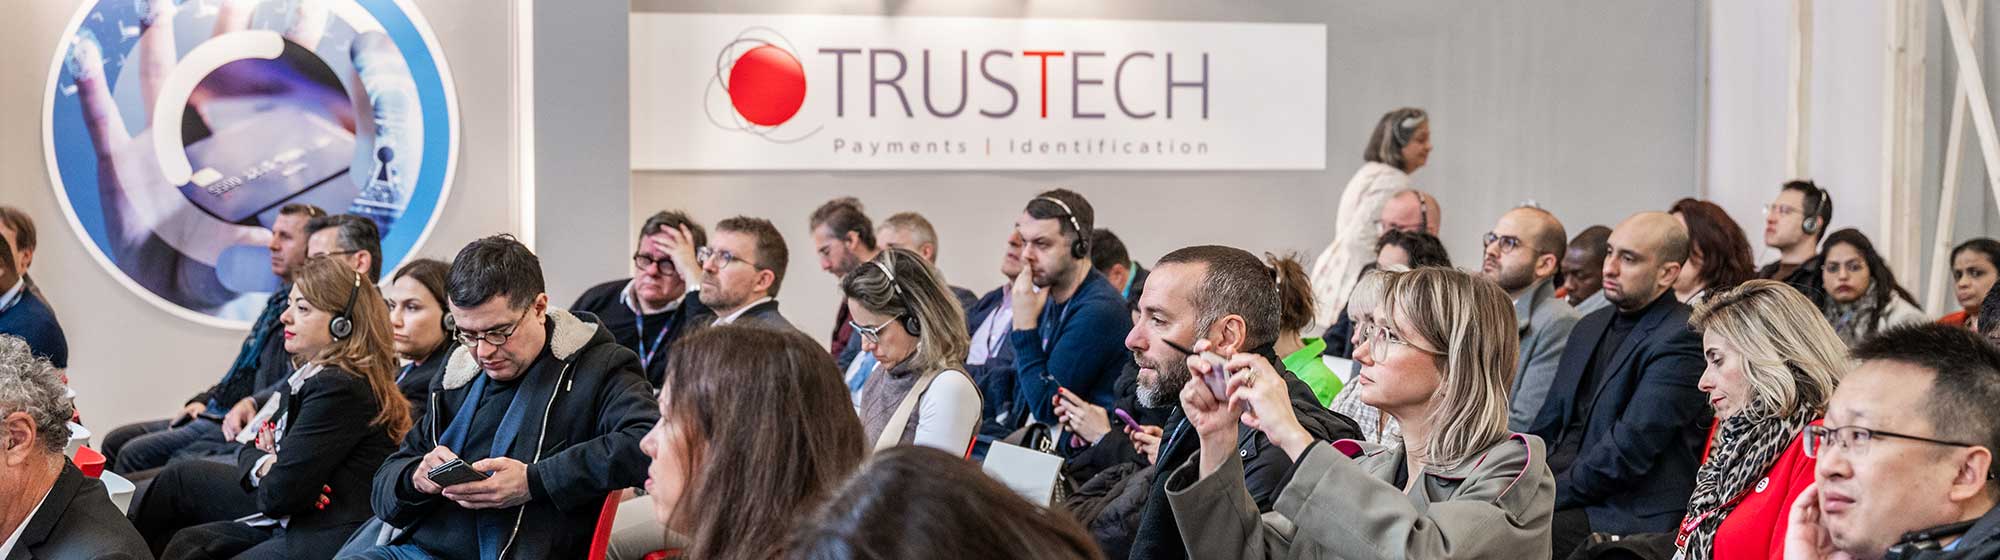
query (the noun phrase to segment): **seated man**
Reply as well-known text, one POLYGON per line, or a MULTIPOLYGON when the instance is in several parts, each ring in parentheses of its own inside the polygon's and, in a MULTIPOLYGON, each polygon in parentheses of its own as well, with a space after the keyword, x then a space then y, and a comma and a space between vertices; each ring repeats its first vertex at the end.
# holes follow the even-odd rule
POLYGON ((324 216, 325 212, 317 207, 301 204, 290 204, 281 208, 271 230, 271 271, 284 282, 271 296, 240 348, 235 360, 218 383, 187 401, 176 415, 169 419, 137 423, 121 427, 107 434, 103 441, 107 468, 122 475, 160 467, 191 444, 201 441, 222 442, 222 416, 234 405, 258 390, 281 381, 290 374, 290 356, 284 351, 279 318, 288 306, 291 275, 303 266, 307 253, 306 225, 310 219, 324 216))
POLYGON ((1494 281, 1513 299, 1520 342, 1520 353, 1511 392, 1509 430, 1520 431, 1527 430, 1541 409, 1572 330, 1581 316, 1568 304, 1555 296, 1555 278, 1565 249, 1566 236, 1561 223, 1550 212, 1534 207, 1520 207, 1505 213, 1485 237, 1481 274, 1494 281))
MULTIPOLYGON (((876 228, 876 239, 883 248, 900 248, 912 251, 935 266, 939 248, 938 234, 930 221, 920 214, 913 212, 904 212, 892 215, 882 221, 876 228)), ((978 294, 955 284, 948 287, 964 309, 970 309, 979 298, 978 294)))
POLYGON ((609 493, 643 484, 648 463, 639 443, 659 418, 635 354, 617 343, 607 328, 548 306, 539 258, 511 237, 495 236, 475 241, 459 252, 452 265, 448 296, 460 343, 432 390, 433 407, 375 474, 372 504, 377 517, 402 531, 387 543, 360 552, 359 558, 583 558, 602 504, 609 493), (488 478, 446 486, 431 479, 431 470, 458 459, 488 478))
POLYGON ((1829 403, 1823 425, 1807 428, 1805 452, 1817 459, 1817 481, 1794 502, 1786 535, 1785 558, 1801 560, 1844 558, 1874 560, 1898 550, 1901 558, 1946 558, 1987 559, 2000 557, 2000 487, 1995 484, 1994 450, 2000 449, 2000 401, 2000 350, 1967 331, 1942 325, 1927 324, 1890 330, 1863 342, 1852 351, 1860 364, 1841 381, 1829 403))
POLYGON ((668 358, 667 348, 695 327, 694 317, 703 311, 696 291, 689 288, 701 279, 680 273, 683 264, 698 273, 699 264, 680 260, 693 261, 695 249, 707 245, 706 229, 680 211, 661 211, 649 218, 640 230, 637 251, 632 255, 634 271, 629 279, 612 280, 587 289, 570 308, 574 310, 592 313, 613 333, 619 343, 638 353, 649 384, 660 386, 668 358))
MULTIPOLYGON (((1022 273, 1024 266, 1021 255, 1025 244, 1017 232, 1010 231, 999 270, 1006 281, 981 296, 966 312, 971 343, 966 361, 967 369, 980 389, 983 397, 981 434, 973 458, 983 458, 987 446, 994 439, 1007 436, 1012 429, 1001 426, 997 420, 1004 412, 1014 410, 1013 401, 1016 373, 1013 366, 1013 352, 1009 335, 1012 330, 1012 302, 1011 281, 1022 273)), ((849 379, 851 388, 858 393, 861 380, 849 379)))
POLYGON ((374 222, 364 217, 348 214, 337 214, 314 218, 306 224, 308 259, 327 258, 336 258, 359 273, 366 274, 370 282, 379 284, 382 265, 380 231, 374 222))
POLYGON ((1697 386, 1704 369, 1699 337, 1687 327, 1690 309, 1676 299, 1671 286, 1690 250, 1686 228, 1665 212, 1644 212, 1630 217, 1613 229, 1603 271, 1603 292, 1614 307, 1587 315, 1574 326, 1543 405, 1529 431, 1549 442, 1549 465, 1556 477, 1556 514, 1552 529, 1554 557, 1565 558, 1593 531, 1613 534, 1670 533, 1677 529, 1694 486, 1710 416, 1704 393, 1697 386))
MULTIPOLYGON (((822 270, 833 276, 837 284, 862 263, 873 260, 880 251, 872 221, 865 213, 859 200, 852 197, 840 197, 824 203, 809 216, 809 230, 822 270)), ((855 337, 847 302, 843 296, 835 317, 835 326, 827 344, 839 368, 845 372, 861 352, 860 341, 855 337)))
POLYGON ((998 422, 1010 430, 1034 421, 1049 424, 1057 422, 1053 401, 1059 387, 1099 406, 1112 404, 1114 383, 1128 357, 1117 334, 1131 330, 1131 319, 1116 288, 1092 268, 1089 258, 1094 210, 1083 196, 1062 188, 1043 193, 1030 201, 1016 221, 1016 230, 1026 244, 1023 252, 1026 269, 1012 282, 1012 346, 1017 374, 1012 410, 1002 412, 998 422))
POLYGON ((59 322, 44 300, 29 291, 29 285, 24 275, 25 269, 16 258, 10 242, 0 237, 0 334, 10 335, 22 338, 34 352, 35 356, 49 361, 59 370, 68 368, 68 351, 67 342, 59 322))
POLYGON ((789 256, 783 237, 772 223, 763 219, 740 216, 718 222, 708 244, 696 255, 700 267, 698 300, 709 310, 700 323, 711 325, 736 324, 781 330, 798 330, 781 312, 776 297, 784 280, 789 256))
POLYGON ((1120 294, 1130 308, 1136 309, 1147 279, 1148 270, 1130 256, 1128 249, 1122 240, 1113 231, 1098 227, 1093 233, 1091 258, 1094 269, 1105 275, 1109 283, 1120 289, 1120 294))
POLYGON ((152 558, 151 551, 129 521, 112 503, 102 482, 85 476, 63 454, 70 434, 67 423, 74 412, 59 376, 49 362, 34 356, 24 341, 11 336, 0 336, 0 535, 8 535, 0 544, 0 558, 152 558))
MULTIPOLYGON (((1161 433, 1154 464, 1181 465, 1200 452, 1200 442, 1181 409, 1180 391, 1193 377, 1185 362, 1200 343, 1225 358, 1240 352, 1261 355, 1274 366, 1285 381, 1296 414, 1307 431, 1322 440, 1359 439, 1361 434, 1352 422, 1323 408, 1309 386, 1285 369, 1276 351, 1280 311, 1275 277, 1257 256, 1236 248, 1199 245, 1174 251, 1161 259, 1150 274, 1139 306, 1142 319, 1123 340, 1139 369, 1136 395, 1139 406, 1170 409, 1161 433)), ((1130 559, 1185 558, 1187 549, 1167 501, 1164 476, 1155 476, 1156 466, 1137 471, 1107 469, 1097 477, 1150 476, 1142 507, 1111 518, 1084 519, 1109 555, 1117 557, 1129 547, 1130 559)), ((1245 459, 1245 480, 1261 510, 1270 511, 1296 463, 1260 432, 1243 425, 1237 453, 1245 459)), ((1089 462, 1089 454, 1129 450, 1136 426, 1110 429, 1101 409, 1088 410, 1089 404, 1064 391, 1059 408, 1082 435, 1096 439, 1090 453, 1078 457, 1089 462), (1084 424, 1098 424, 1098 429, 1083 428, 1084 424)), ((1104 487, 1118 482, 1096 480, 1085 486, 1104 487)))

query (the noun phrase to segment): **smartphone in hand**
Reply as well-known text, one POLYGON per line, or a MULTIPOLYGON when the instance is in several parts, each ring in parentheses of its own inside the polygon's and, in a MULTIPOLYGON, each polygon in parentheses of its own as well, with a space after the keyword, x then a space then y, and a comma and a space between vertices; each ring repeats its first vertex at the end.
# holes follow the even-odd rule
POLYGON ((465 483, 485 480, 490 477, 473 469, 461 459, 455 459, 430 470, 427 475, 431 481, 441 487, 449 487, 465 483))

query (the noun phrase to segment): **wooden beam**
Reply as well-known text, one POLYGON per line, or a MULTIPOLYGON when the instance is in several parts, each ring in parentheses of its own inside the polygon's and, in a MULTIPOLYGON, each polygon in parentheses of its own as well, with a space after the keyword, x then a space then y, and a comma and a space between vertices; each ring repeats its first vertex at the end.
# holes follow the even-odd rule
MULTIPOLYGON (((1925 311, 1933 316, 1948 311, 1947 305, 1956 303, 1945 298, 1953 292, 1951 277, 1950 250, 1953 246, 1956 214, 1953 203, 1958 196, 1960 170, 1962 161, 1965 114, 1967 107, 1967 83, 1962 74, 1954 77, 1954 97, 1944 153, 1944 169, 1942 177, 1929 279, 1922 287, 1926 294, 1925 311)), ((1968 31, 1973 39, 1977 39, 1981 26, 1980 10, 1984 3, 1979 0, 1967 0, 1968 31)), ((1959 59, 1956 64, 1978 64, 1977 59, 1959 59)), ((1942 0, 1947 3, 1953 0, 1942 0)))
POLYGON ((1812 10, 1813 0, 1792 0, 1793 20, 1789 35, 1790 65, 1790 88, 1787 102, 1786 179, 1796 179, 1807 178, 1808 150, 1811 80, 1812 10))
POLYGON ((1950 41, 1956 60, 1973 62, 1957 64, 1964 91, 1968 94, 1968 105, 1987 171, 1989 187, 1993 190, 1996 200, 2000 200, 2000 132, 1996 132, 1991 104, 1987 95, 1981 71, 1971 37, 1971 32, 1963 9, 1955 0, 1942 0, 1950 41))
POLYGON ((1922 200, 1922 158, 1924 111, 1924 57, 1927 20, 1922 0, 1891 0, 1883 3, 1885 30, 1883 70, 1882 162, 1878 201, 1879 223, 1875 241, 1892 269, 1910 276, 1921 268, 1921 238, 1924 228, 1919 214, 1922 200))

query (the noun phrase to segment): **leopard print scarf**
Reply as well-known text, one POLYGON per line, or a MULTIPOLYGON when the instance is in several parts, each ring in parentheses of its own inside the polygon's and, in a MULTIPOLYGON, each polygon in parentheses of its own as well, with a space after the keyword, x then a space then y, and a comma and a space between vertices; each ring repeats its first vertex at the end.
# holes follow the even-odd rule
POLYGON ((1784 451, 1809 423, 1819 416, 1819 411, 1803 406, 1789 418, 1780 418, 1765 404, 1753 403, 1750 407, 1726 419, 1716 431, 1709 455, 1697 472, 1696 487, 1690 500, 1680 537, 1681 548, 1675 559, 1706 560, 1712 558, 1715 535, 1719 526, 1741 497, 1749 492, 1762 480, 1784 451))

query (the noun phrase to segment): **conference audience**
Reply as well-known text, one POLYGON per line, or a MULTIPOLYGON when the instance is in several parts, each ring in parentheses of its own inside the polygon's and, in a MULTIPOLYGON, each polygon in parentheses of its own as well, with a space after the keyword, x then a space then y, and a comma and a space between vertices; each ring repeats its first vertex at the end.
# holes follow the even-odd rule
POLYGON ((61 326, 53 311, 41 297, 29 292, 29 286, 25 276, 25 267, 21 266, 8 240, 0 237, 0 286, 7 286, 0 294, 0 335, 11 335, 23 339, 38 357, 49 361, 59 370, 68 368, 68 342, 61 326))
POLYGON ((230 463, 201 460, 173 463, 158 475, 130 513, 133 523, 161 558, 332 558, 339 546, 370 516, 370 479, 411 427, 410 407, 396 386, 388 310, 379 291, 347 263, 325 258, 309 261, 295 276, 290 306, 282 316, 284 348, 304 363, 285 380, 277 412, 255 430, 256 446, 241 448, 230 463))
POLYGON ((699 326, 695 319, 707 309, 700 305, 698 292, 700 264, 695 262, 695 252, 708 244, 707 230, 680 211, 660 211, 649 217, 638 233, 637 248, 632 256, 633 272, 630 278, 604 282, 588 289, 570 306, 572 311, 588 312, 611 331, 619 344, 633 350, 639 357, 650 386, 659 387, 672 344, 699 326))
POLYGON ((221 441, 223 415, 241 399, 282 380, 291 373, 291 356, 284 350, 279 317, 287 310, 293 274, 306 262, 307 236, 305 229, 309 220, 326 215, 325 211, 307 204, 289 204, 280 208, 271 228, 271 272, 284 282, 271 296, 241 345, 235 359, 216 384, 187 400, 179 411, 168 419, 140 422, 120 427, 108 433, 103 440, 107 468, 115 473, 130 474, 163 466, 180 451, 198 441, 221 441))
POLYGON ((1914 297, 1898 283, 1893 272, 1865 235, 1853 228, 1838 230, 1828 236, 1820 256, 1824 286, 1828 295, 1822 306, 1824 315, 1844 342, 1852 347, 1868 337, 1894 326, 1922 322, 1928 320, 1918 308, 1914 297))
MULTIPOLYGON (((900 248, 917 254, 926 262, 935 266, 939 248, 938 235, 932 223, 921 214, 914 212, 903 212, 889 216, 876 226, 876 239, 882 248, 900 248)), ((978 294, 956 285, 948 285, 950 291, 963 310, 969 310, 979 298, 978 294)))
MULTIPOLYGON (((1380 445, 1396 445, 1402 441, 1402 431, 1395 418, 1382 414, 1381 410, 1363 401, 1360 396, 1362 386, 1356 378, 1362 366, 1357 355, 1342 390, 1328 407, 1335 413, 1355 421, 1364 441, 1380 445)), ((1408 267, 1397 265, 1365 272, 1349 300, 1348 321, 1358 325, 1373 325, 1382 298, 1387 279, 1394 274, 1409 271, 1408 267)), ((1368 331, 1364 328, 1353 332, 1352 344, 1357 349, 1368 331)))
POLYGON ((406 362, 395 375, 395 384, 410 405, 410 416, 413 421, 422 420, 429 407, 429 390, 442 371, 454 347, 450 313, 446 305, 450 264, 431 259, 417 259, 404 264, 393 276, 391 283, 383 292, 388 305, 393 347, 397 358, 406 362))
POLYGON ((1093 268, 1104 275, 1109 283, 1120 290, 1120 294, 1129 308, 1136 309, 1148 272, 1143 266, 1132 258, 1122 239, 1109 229, 1097 228, 1092 232, 1091 257, 1093 268))
MULTIPOLYGON (((842 197, 824 203, 809 216, 810 235, 822 270, 830 274, 837 280, 844 278, 864 262, 873 259, 879 250, 873 224, 863 211, 858 198, 842 197)), ((843 300, 836 313, 834 330, 828 344, 836 359, 837 366, 845 371, 860 352, 859 342, 854 339, 847 302, 843 300)))
MULTIPOLYGON (((11 560, 40 558, 143 559, 154 557, 143 539, 112 502, 104 484, 96 478, 87 476, 63 454, 71 433, 68 424, 75 411, 57 369, 36 354, 22 338, 0 334, 0 535, 8 535, 0 544, 0 557, 11 560)), ((10 259, 12 252, 0 251, 10 259)))
MULTIPOLYGON (((788 533, 820 503, 829 499, 863 459, 867 444, 830 355, 800 332, 726 325, 693 333, 674 348, 656 410, 658 420, 645 435, 646 486, 656 518, 665 524, 647 524, 630 529, 651 533, 656 543, 684 542, 679 558, 773 558, 783 553, 788 533)), ((613 557, 636 558, 652 550, 617 551, 613 557)), ((579 514, 593 519, 597 508, 587 507, 579 514)), ((563 557, 582 558, 581 552, 563 557)))
POLYGON ((1808 180, 1793 180, 1783 185, 1777 198, 1764 207, 1766 227, 1764 234, 1764 245, 1779 250, 1779 258, 1757 270, 1757 278, 1785 281, 1819 304, 1825 305, 1827 293, 1822 285, 1819 243, 1826 237, 1834 206, 1830 193, 1808 180))
MULTIPOLYGON (((1297 464, 1270 437, 1230 415, 1226 425, 1211 428, 1231 432, 1228 447, 1212 447, 1197 438, 1189 413, 1175 399, 1188 386, 1205 384, 1187 364, 1206 354, 1248 361, 1253 355, 1267 365, 1281 362, 1275 349, 1281 314, 1276 279, 1257 257, 1240 249, 1218 246, 1194 246, 1170 252, 1155 264, 1141 303, 1142 319, 1123 340, 1140 369, 1137 390, 1142 405, 1172 408, 1154 466, 1143 473, 1151 477, 1144 505, 1139 511, 1129 558, 1142 559, 1210 557, 1188 547, 1211 539, 1214 528, 1175 521, 1178 508, 1169 507, 1165 473, 1195 457, 1214 458, 1224 455, 1240 462, 1232 477, 1258 511, 1271 511, 1297 464)), ((1353 423, 1323 408, 1309 387, 1289 371, 1273 370, 1267 383, 1275 393, 1272 406, 1283 406, 1308 437, 1327 440, 1350 439, 1360 436, 1353 423)))
POLYGON ((1579 315, 1586 315, 1611 305, 1601 292, 1602 278, 1601 272, 1607 251, 1606 245, 1612 229, 1601 225, 1594 225, 1585 229, 1570 240, 1561 262, 1562 297, 1577 310, 1579 315))
MULTIPOLYGON (((1238 352, 1223 367, 1228 377, 1225 393, 1217 396, 1206 383, 1188 383, 1179 395, 1200 441, 1201 454, 1188 460, 1168 463, 1166 491, 1180 527, 1187 535, 1186 554, 1198 558, 1541 558, 1550 552, 1551 505, 1556 492, 1541 440, 1506 429, 1509 379, 1515 368, 1518 340, 1510 331, 1506 296, 1492 283, 1453 269, 1426 268, 1390 276, 1382 304, 1356 357, 1364 364, 1358 379, 1364 400, 1399 420, 1408 439, 1390 448, 1347 440, 1329 444, 1299 424, 1285 380, 1265 357, 1238 352), (1242 481, 1246 459, 1231 451, 1240 441, 1240 419, 1249 419, 1296 467, 1272 511, 1261 513, 1242 481)), ((1199 358, 1184 360, 1195 375, 1225 374, 1199 358)))
POLYGON ((1056 560, 1096 560, 1104 558, 1075 519, 1061 511, 1032 504, 973 465, 947 453, 919 447, 901 447, 879 453, 793 534, 783 557, 796 560, 846 560, 863 557, 879 560, 912 560, 942 558, 961 560, 1010 560, 1020 558, 1056 560))
MULTIPOLYGON (((1003 416, 1016 409, 1014 398, 1017 374, 1013 365, 1013 351, 1011 341, 1013 304, 1012 282, 1026 268, 1022 256, 1026 245, 1019 233, 1010 228, 999 270, 1005 282, 984 294, 967 311, 970 345, 966 362, 967 370, 982 393, 982 424, 975 457, 983 457, 985 447, 991 440, 1009 435, 1014 429, 999 423, 1003 416)), ((850 391, 858 395, 861 385, 850 379, 850 391)))
POLYGON ((1412 268, 1435 267, 1451 267, 1449 256, 1441 241, 1435 235, 1419 232, 1391 231, 1382 235, 1378 243, 1377 254, 1374 264, 1379 268, 1397 265, 1412 268))
POLYGON ((1085 197, 1063 188, 1044 192, 1030 201, 1015 222, 1015 230, 1024 241, 1022 273, 1012 281, 1012 331, 1010 337, 1016 372, 1012 410, 1003 410, 995 421, 1009 432, 1031 422, 1051 424, 1057 421, 1053 400, 1061 387, 1100 407, 1114 401, 1113 385, 1128 355, 1122 350, 1119 333, 1131 330, 1131 319, 1115 289, 1092 267, 1089 259, 1095 211, 1085 197))
POLYGON ((1325 339, 1317 337, 1307 338, 1300 333, 1312 322, 1314 309, 1313 292, 1302 265, 1294 256, 1278 257, 1267 254, 1265 264, 1273 271, 1278 293, 1278 332, 1274 348, 1286 370, 1292 372, 1311 389, 1318 402, 1323 406, 1330 406, 1334 397, 1341 392, 1345 381, 1331 369, 1321 357, 1327 349, 1325 339))
POLYGON ((2000 349, 1959 328, 1927 324, 1896 327, 1862 342, 1851 354, 1858 362, 1829 401, 1824 425, 1807 428, 1804 451, 1816 460, 1816 479, 1789 509, 1784 557, 1791 560, 1876 559, 1892 553, 1899 558, 1943 558, 1982 559, 2000 557, 2000 510, 1996 510, 1994 451, 2000 444, 2000 374, 2000 349))
POLYGON ((19 269, 28 293, 43 300, 45 306, 49 303, 30 273, 38 243, 37 227, 33 219, 25 212, 14 206, 0 205, 0 240, 6 241, 11 247, 13 261, 19 269))
POLYGON ((1753 260, 1748 242, 1741 229, 1723 208, 1711 202, 1685 197, 1674 204, 1670 212, 1688 230, 1690 238, 1690 254, 1673 286, 1678 300, 1691 306, 1698 305, 1710 294, 1727 290, 1756 277, 1753 260))
POLYGON ((967 455, 980 422, 981 396, 963 365, 969 342, 963 313, 936 269, 914 252, 890 247, 847 275, 841 284, 863 353, 855 366, 872 368, 855 405, 872 450, 878 451, 902 444, 930 446, 961 456, 967 455))
POLYGON ((1422 109, 1405 107, 1386 112, 1374 127, 1363 154, 1364 163, 1344 188, 1333 217, 1335 236, 1314 262, 1311 273, 1316 304, 1314 327, 1309 333, 1315 335, 1338 320, 1346 306, 1346 301, 1363 268, 1377 252, 1377 240, 1384 231, 1383 208, 1392 197, 1411 188, 1410 176, 1427 163, 1431 148, 1428 114, 1422 109))
POLYGON ((1555 297, 1555 278, 1567 237, 1562 225, 1553 215, 1539 208, 1520 207, 1503 214, 1492 230, 1485 234, 1481 275, 1497 284, 1511 299, 1519 339, 1518 364, 1511 384, 1508 423, 1510 431, 1525 431, 1532 425, 1548 394, 1572 329, 1581 317, 1569 304, 1555 297))
POLYGON ((1981 316, 1981 303, 1996 284, 1996 278, 2000 278, 2000 242, 2000 241, 1983 237, 1966 241, 1955 247, 1950 254, 1954 293, 1957 303, 1963 308, 1940 318, 1939 323, 1965 328, 1977 332, 1982 331, 1981 316))
POLYGON ((581 558, 590 541, 599 509, 609 493, 640 485, 646 476, 639 441, 659 418, 635 354, 617 343, 609 329, 548 305, 539 258, 510 236, 498 235, 470 242, 452 261, 447 300, 459 343, 431 391, 429 414, 374 474, 372 502, 375 515, 397 530, 374 539, 355 538, 380 545, 357 552, 355 558, 532 558, 581 558), (432 470, 458 460, 486 478, 446 486, 432 479, 432 470))
POLYGON ((366 274, 370 283, 379 283, 382 267, 380 235, 379 229, 373 221, 364 217, 346 214, 337 214, 312 218, 306 225, 308 259, 334 258, 360 273, 366 274))
MULTIPOLYGON (((709 245, 699 248, 695 260, 700 263, 698 301, 709 310, 695 323, 711 325, 739 324, 779 330, 798 330, 781 313, 776 298, 782 285, 789 260, 789 252, 778 229, 767 220, 739 215, 717 223, 709 245)), ((690 267, 679 265, 684 278, 693 273, 690 267)), ((678 249, 683 255, 688 250, 678 249)))
POLYGON ((1671 288, 1690 249, 1686 228, 1664 212, 1639 212, 1619 224, 1608 239, 1603 292, 1614 307, 1587 315, 1574 327, 1544 405, 1529 431, 1550 443, 1548 464, 1556 476, 1555 515, 1552 533, 1554 558, 1566 558, 1592 531, 1618 535, 1670 532, 1682 517, 1700 460, 1701 440, 1707 425, 1698 381, 1702 371, 1700 340, 1687 326, 1689 308, 1675 299, 1671 288))

